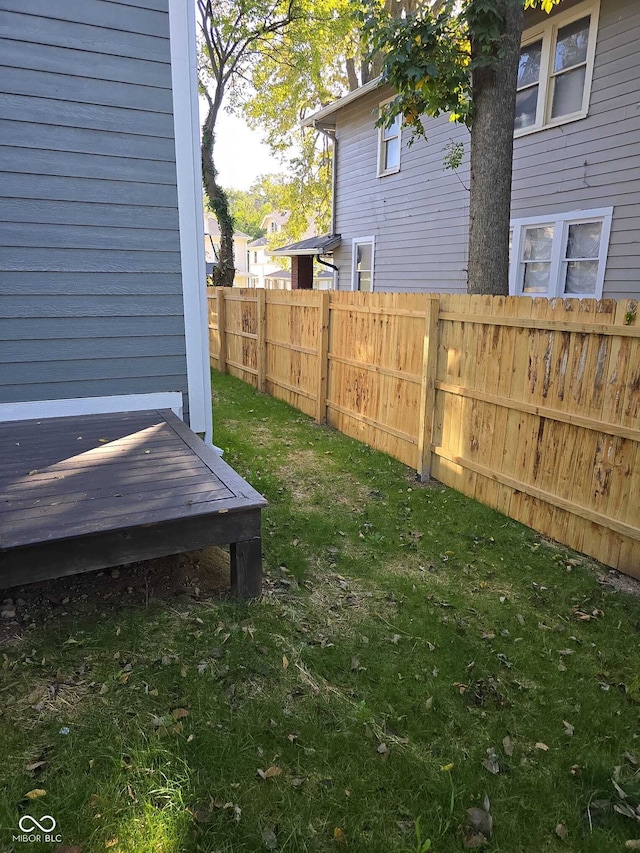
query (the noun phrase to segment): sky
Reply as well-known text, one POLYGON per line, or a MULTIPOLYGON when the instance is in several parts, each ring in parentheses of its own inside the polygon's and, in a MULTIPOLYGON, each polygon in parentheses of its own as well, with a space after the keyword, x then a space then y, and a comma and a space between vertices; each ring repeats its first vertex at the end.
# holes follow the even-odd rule
POLYGON ((247 190, 260 175, 283 171, 279 161, 271 156, 269 149, 261 140, 261 133, 250 129, 240 117, 227 114, 223 110, 219 115, 216 135, 215 158, 221 184, 226 188, 247 190))

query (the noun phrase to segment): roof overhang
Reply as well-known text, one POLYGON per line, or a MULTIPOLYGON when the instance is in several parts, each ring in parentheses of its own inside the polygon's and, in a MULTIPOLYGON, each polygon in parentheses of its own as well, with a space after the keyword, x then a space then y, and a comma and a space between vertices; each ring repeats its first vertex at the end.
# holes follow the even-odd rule
POLYGON ((301 127, 314 127, 319 129, 328 130, 335 129, 335 119, 334 115, 337 111, 365 95, 376 90, 383 82, 382 77, 378 76, 362 86, 352 91, 325 107, 306 118, 301 123, 301 127))
POLYGON ((322 255, 332 251, 335 248, 340 245, 341 239, 341 235, 337 234, 331 234, 317 237, 313 237, 272 250, 269 254, 277 256, 300 256, 304 255, 309 256, 322 255))

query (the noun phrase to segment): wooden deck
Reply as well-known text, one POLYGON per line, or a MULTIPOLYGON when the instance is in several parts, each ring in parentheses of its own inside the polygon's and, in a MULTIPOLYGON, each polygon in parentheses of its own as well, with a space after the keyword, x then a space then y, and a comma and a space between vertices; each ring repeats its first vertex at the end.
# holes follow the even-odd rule
POLYGON ((261 511, 267 502, 170 410, 159 410, 0 423, 0 588, 199 549, 214 545, 230 545, 232 593, 246 599, 261 594, 261 511))

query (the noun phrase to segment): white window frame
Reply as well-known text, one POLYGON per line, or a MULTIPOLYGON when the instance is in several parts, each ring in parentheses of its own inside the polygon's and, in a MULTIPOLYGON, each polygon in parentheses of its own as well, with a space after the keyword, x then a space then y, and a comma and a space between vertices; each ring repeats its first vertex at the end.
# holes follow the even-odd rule
POLYGON ((514 134, 515 138, 582 119, 588 115, 597 39, 600 4, 600 0, 588 0, 567 11, 551 16, 546 20, 524 32, 521 43, 522 48, 537 41, 542 40, 537 110, 535 123, 525 128, 515 129, 514 134), (552 101, 553 62, 558 30, 575 21, 587 16, 591 16, 589 31, 583 100, 580 110, 552 119, 551 115, 552 101))
POLYGON ((368 236, 365 237, 352 238, 352 253, 351 276, 351 290, 358 292, 367 292, 358 290, 357 283, 357 246, 365 244, 371 244, 371 292, 374 292, 374 277, 375 255, 375 236, 368 236))
MULTIPOLYGON (((402 146, 402 119, 399 114, 397 117, 398 125, 398 134, 385 139, 384 132, 389 129, 381 125, 378 129, 378 145, 377 168, 377 177, 384 177, 388 175, 399 173, 400 169, 402 146), (398 164, 388 169, 384 169, 385 155, 385 145, 389 139, 398 138, 398 164)), ((381 116, 384 108, 387 104, 394 100, 393 97, 379 103, 378 110, 378 116, 381 116)))
POLYGON ((598 299, 602 298, 613 212, 613 207, 551 214, 547 216, 538 216, 511 220, 512 238, 509 279, 509 289, 510 295, 522 296, 527 295, 551 298, 589 298, 598 299), (602 225, 598 263, 598 270, 594 293, 565 293, 560 289, 564 286, 563 266, 566 261, 566 251, 569 225, 589 223, 601 221, 602 225), (526 228, 539 225, 553 225, 554 231, 551 255, 550 284, 548 293, 523 293, 520 272, 524 233, 526 228))

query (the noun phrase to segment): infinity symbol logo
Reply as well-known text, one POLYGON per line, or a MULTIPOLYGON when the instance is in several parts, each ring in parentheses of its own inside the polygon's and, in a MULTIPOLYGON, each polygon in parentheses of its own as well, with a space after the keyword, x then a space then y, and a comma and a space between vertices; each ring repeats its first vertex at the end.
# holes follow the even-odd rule
POLYGON ((45 815, 38 821, 32 815, 24 814, 19 821, 19 826, 22 831, 26 833, 30 833, 36 828, 45 833, 52 833, 56 826, 56 821, 51 815, 45 815))

